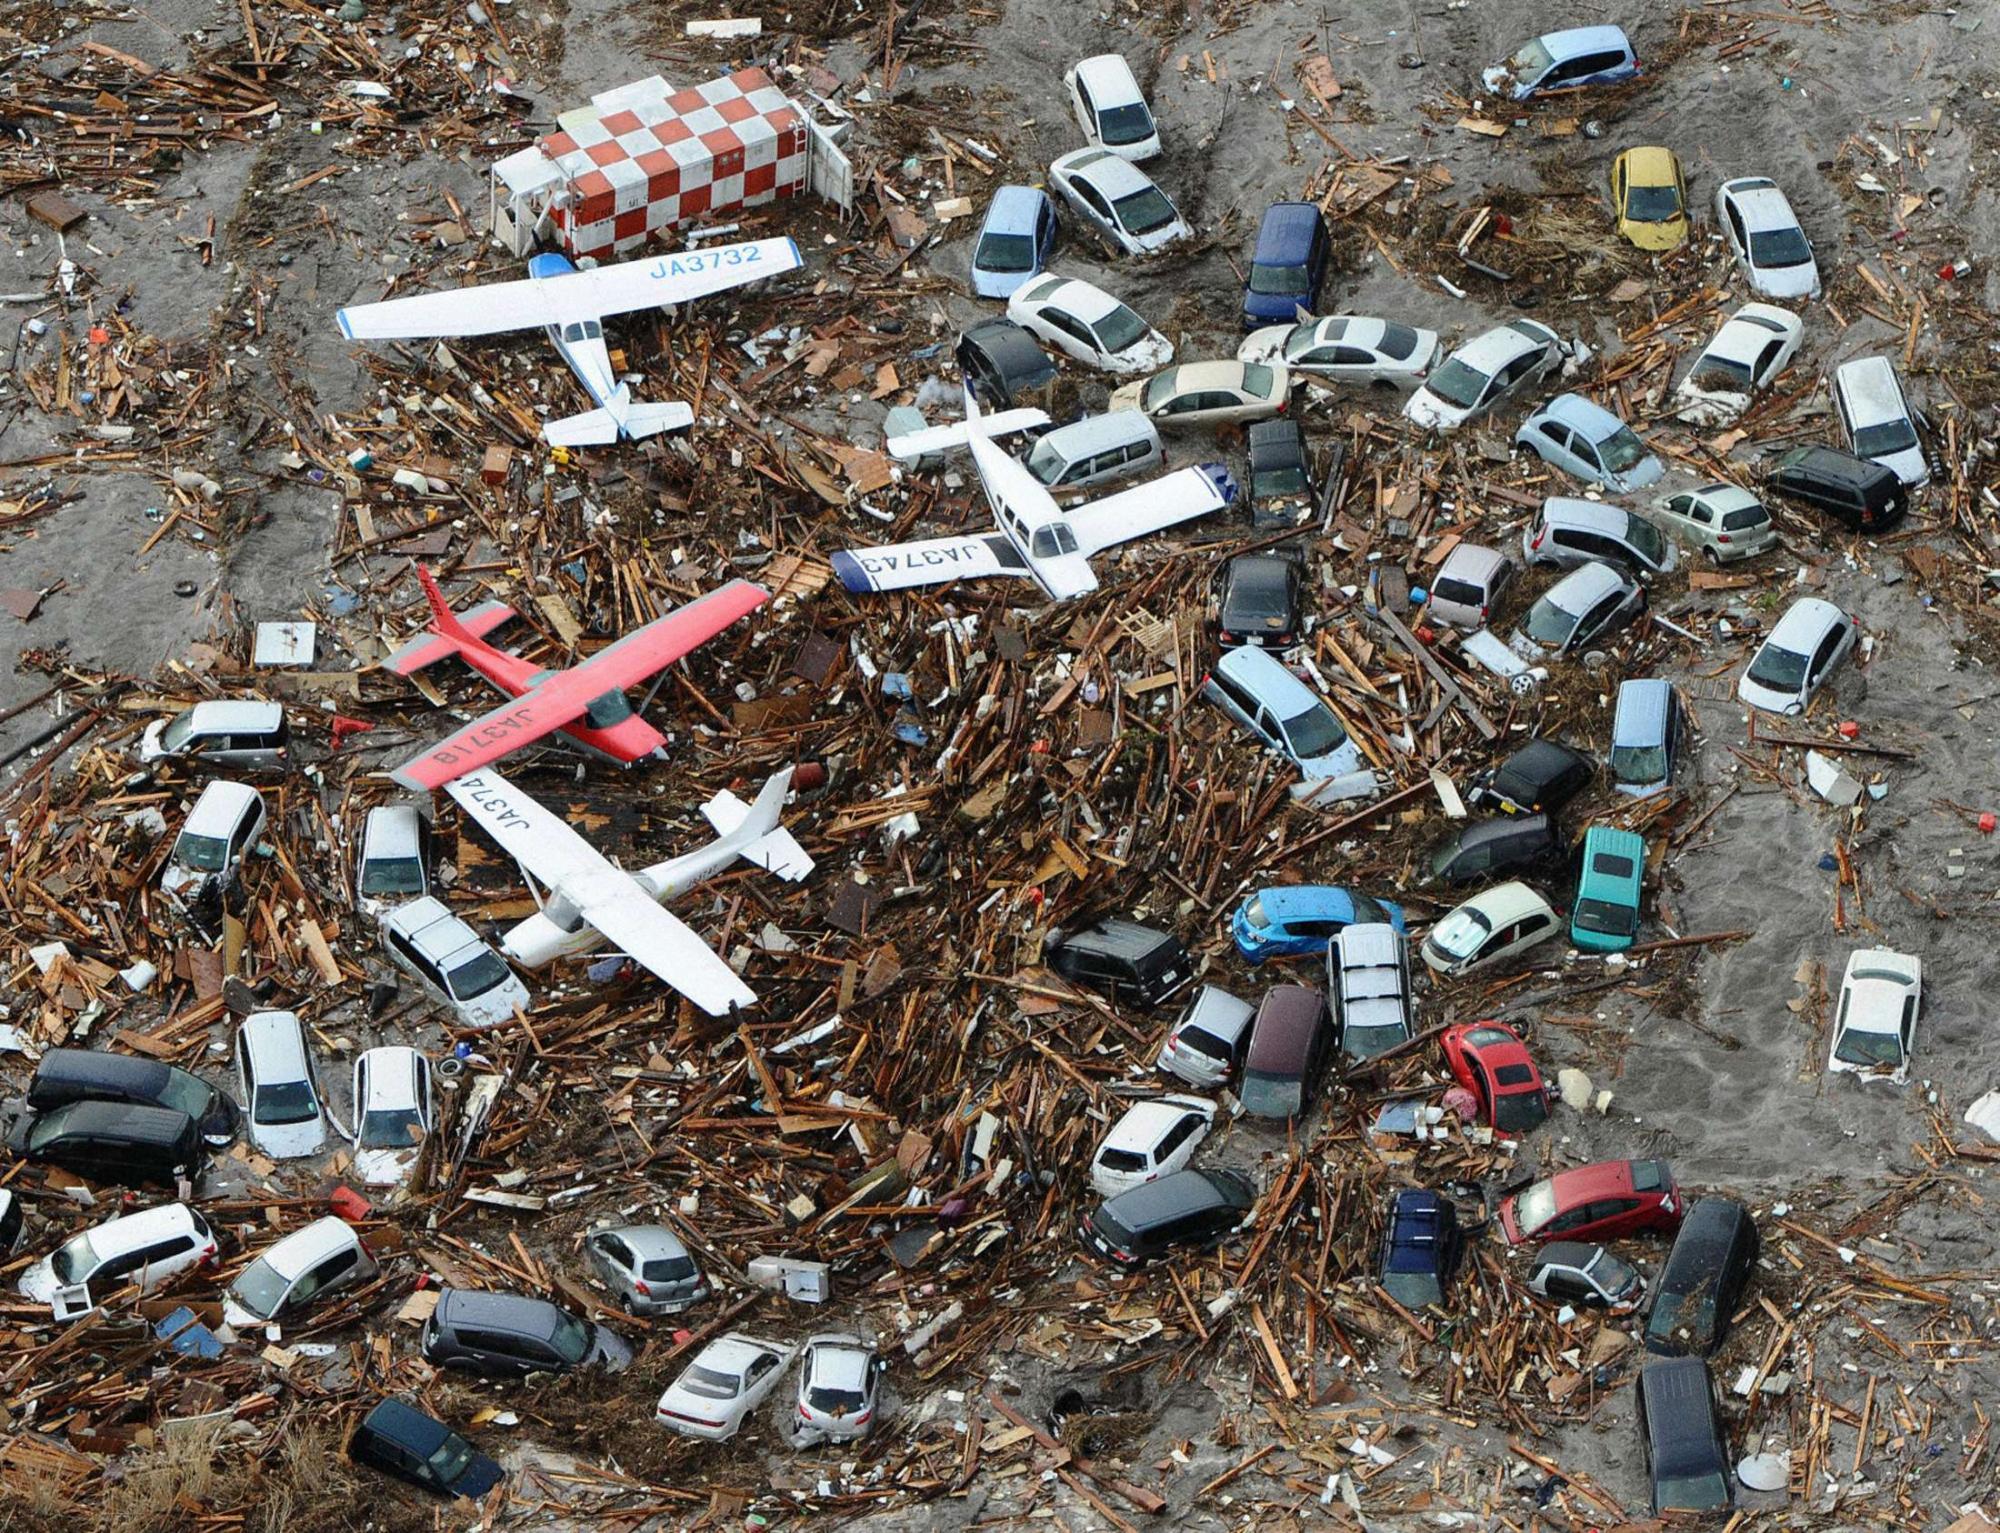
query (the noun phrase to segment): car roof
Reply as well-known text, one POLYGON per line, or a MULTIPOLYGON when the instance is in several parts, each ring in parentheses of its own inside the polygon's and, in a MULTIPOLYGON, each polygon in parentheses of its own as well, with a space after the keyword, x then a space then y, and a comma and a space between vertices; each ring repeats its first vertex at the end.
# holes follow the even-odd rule
POLYGON ((1312 230, 1323 221, 1316 204, 1302 201, 1281 201, 1269 204, 1262 218, 1253 258, 1264 265, 1274 262, 1302 262, 1309 252, 1312 230))
POLYGON ((1094 102, 1101 108, 1107 105, 1120 105, 1143 99, 1134 74, 1126 58, 1120 53, 1107 53, 1084 58, 1074 66, 1075 74, 1089 89, 1094 102), (1125 89, 1126 95, 1108 101, 1101 93, 1114 88, 1125 89))
POLYGON ((1909 412, 1892 364, 1885 356, 1868 356, 1852 359, 1839 365, 1834 372, 1834 383, 1846 401, 1855 425, 1866 426, 1908 418, 1909 412))
POLYGON ((1631 48, 1625 33, 1620 26, 1606 24, 1564 29, 1544 34, 1538 39, 1557 61, 1591 52, 1606 51, 1615 48, 1629 52, 1631 48))
POLYGON ((427 1459, 451 1432, 442 1423, 402 1401, 394 1398, 385 1398, 371 1410, 363 1425, 427 1459))
POLYGON ((996 189, 990 201, 983 226, 989 232, 1032 234, 1042 206, 1048 201, 1047 194, 1038 187, 1018 184, 1006 184, 996 189))
POLYGON ((1629 588, 1630 582, 1608 564, 1594 560, 1573 569, 1545 593, 1546 598, 1563 611, 1580 614, 1612 591, 1629 588))
POLYGON ((1705 349, 1703 355, 1750 364, 1777 333, 1796 334, 1802 328, 1796 316, 1789 311, 1773 305, 1747 303, 1726 321, 1705 349))
POLYGON ((1656 1480, 1727 1469, 1713 1443, 1713 1399, 1707 1362, 1700 1357, 1685 1356, 1649 1361, 1640 1373, 1640 1387, 1644 1396, 1647 1431, 1652 1447, 1652 1471, 1656 1480), (1698 1405, 1702 1413, 1698 1423, 1691 1422, 1678 1408, 1698 1405))
POLYGON ((1177 1033, 1188 1027, 1198 1027, 1227 1041, 1236 1040, 1248 1028, 1255 1014, 1255 1006, 1216 985, 1202 984, 1174 1029, 1177 1033))
POLYGON ((1073 178, 1079 177, 1092 183, 1110 200, 1115 202, 1130 194, 1157 186, 1137 165, 1111 150, 1092 147, 1067 153, 1052 163, 1051 170, 1060 169, 1073 178))
POLYGON ((302 1078, 306 1068, 306 1051, 301 1023, 295 1013, 282 1010, 267 1010, 251 1013, 241 1025, 242 1046, 255 1058, 260 1080, 268 1083, 271 1071, 294 1072, 302 1078))
POLYGON ((1458 850, 1477 847, 1491 841, 1510 840, 1539 833, 1545 836, 1552 835, 1552 819, 1545 813, 1499 815, 1469 823, 1457 836, 1455 844, 1458 850))
POLYGON ((1720 482, 1702 486, 1690 493, 1705 502, 1720 513, 1762 505, 1757 495, 1741 486, 1720 482))
POLYGON ((1120 300, 1085 280, 1052 273, 1043 273, 1021 291, 1028 302, 1054 304, 1088 323, 1093 323, 1124 306, 1120 300))
POLYGON ((418 1106, 419 1051, 407 1045, 384 1045, 365 1050, 357 1062, 367 1061, 370 1094, 368 1104, 356 1104, 358 1109, 365 1107, 383 1108, 414 1107, 418 1106))
POLYGON ((1162 1097, 1133 1103, 1113 1126, 1103 1142, 1104 1149, 1147 1150, 1155 1146, 1164 1134, 1185 1115, 1195 1110, 1188 1100, 1162 1097))
POLYGON ((1766 232, 1799 227, 1799 222, 1782 190, 1766 178, 1740 178, 1725 184, 1723 189, 1738 208, 1747 233, 1766 232))
POLYGON ((1631 514, 1621 507, 1576 497, 1550 496, 1544 499, 1540 513, 1543 520, 1605 533, 1620 538, 1626 537, 1631 514))
POLYGON ((972 344, 987 355, 1001 371, 1010 375, 1046 373, 1053 376, 1055 366, 1027 331, 1004 316, 995 316, 970 327, 961 334, 958 345, 972 344))
POLYGON ((1504 554, 1493 548, 1461 541, 1451 551, 1444 561, 1433 581, 1451 578, 1474 584, 1484 585, 1498 569, 1508 562, 1504 554))
POLYGON ((1340 967, 1344 969, 1395 966, 1399 963, 1403 939, 1391 924, 1384 922, 1365 922, 1348 925, 1337 935, 1337 948, 1340 967))
POLYGON ((329 1215, 283 1237, 261 1253, 260 1259, 287 1279, 296 1277, 307 1268, 333 1254, 359 1242, 359 1238, 345 1220, 329 1215))
POLYGON ((109 1257, 179 1233, 196 1233, 193 1211, 185 1204, 176 1202, 112 1218, 85 1231, 90 1237, 92 1247, 100 1257, 109 1257))
POLYGON ((1626 424, 1609 410, 1580 394, 1563 392, 1548 401, 1534 413, 1537 418, 1554 420, 1586 434, 1594 441, 1600 441, 1616 433, 1626 424))
POLYGON ((438 1307, 443 1313, 442 1323, 477 1327, 491 1326, 519 1335, 544 1338, 554 1335, 565 1313, 550 1301, 529 1296, 489 1291, 446 1288, 440 1294, 438 1307))
POLYGON ((242 821, 251 803, 261 803, 261 797, 256 789, 246 784, 217 779, 207 784, 188 814, 184 827, 185 832, 204 836, 225 837, 242 821))
POLYGON ((451 959, 471 948, 489 950, 471 927, 434 896, 423 896, 395 908, 385 922, 428 957, 443 966, 451 959))
POLYGON ((1456 1228, 1456 1209, 1436 1192, 1426 1189, 1403 1189, 1394 1194, 1391 1201, 1391 1223, 1386 1271, 1401 1273, 1436 1273, 1444 1263, 1449 1252, 1441 1232, 1456 1228))
POLYGON ((1256 896, 1267 917, 1278 923, 1291 919, 1331 914, 1334 919, 1347 919, 1355 910, 1352 893, 1340 885, 1268 885, 1258 890, 1256 896))
MULTIPOLYGON (((1211 360, 1180 364, 1176 369, 1175 392, 1182 393, 1203 389, 1221 389, 1243 390, 1246 364, 1235 360, 1211 360)), ((1270 369, 1278 364, 1256 364, 1270 369)))
POLYGON ((1899 1032, 1906 987, 1920 983, 1920 969, 1915 959, 1887 948, 1859 949, 1851 953, 1843 977, 1843 994, 1848 1006, 1841 1024, 1843 1029, 1875 1033, 1899 1032), (1857 972, 1863 968, 1901 974, 1901 979, 1857 978, 1857 972))
POLYGON ((1532 1264, 1534 1268, 1557 1265, 1586 1270, 1603 1248, 1595 1243, 1558 1241, 1544 1244, 1536 1255, 1532 1264))
POLYGON ((1297 421, 1283 417, 1252 422, 1246 433, 1246 443, 1254 455, 1259 450, 1281 445, 1301 455, 1305 447, 1303 430, 1297 421))
POLYGON ((1800 597, 1786 610, 1767 635, 1765 642, 1797 653, 1810 653, 1830 628, 1845 622, 1845 614, 1834 603, 1818 597, 1800 597))
POLYGON ((1118 1222, 1135 1231, 1198 1209, 1236 1203, 1232 1194, 1241 1189, 1247 1207, 1247 1190, 1229 1173, 1186 1168, 1138 1185, 1106 1200, 1106 1205, 1118 1222))
POLYGON ((811 1337, 807 1344, 807 1375, 812 1381, 834 1389, 865 1390, 870 1365, 875 1355, 873 1349, 857 1337, 845 1334, 827 1334, 811 1337))
POLYGON ((261 732, 275 729, 282 719, 283 709, 279 703, 250 699, 224 699, 198 702, 189 710, 194 728, 200 732, 230 732, 238 730, 261 732))
POLYGON ((1477 894, 1462 904, 1478 910, 1495 929, 1536 913, 1553 914, 1551 908, 1543 897, 1527 884, 1518 880, 1511 880, 1477 894))
POLYGON ((1309 986, 1289 984, 1275 986, 1265 994, 1259 1007, 1251 1040, 1249 1057, 1252 1068, 1303 1060, 1323 1018, 1325 1009, 1324 998, 1309 986))
POLYGON ((1661 1276, 1663 1283, 1671 1271, 1691 1259, 1711 1261, 1724 1254, 1739 1228, 1752 1220, 1748 1210, 1733 1199, 1719 1196, 1705 1196, 1694 1201, 1686 1212, 1661 1276))
POLYGON ((1613 738, 1614 746, 1630 731, 1635 733, 1643 730, 1656 731, 1663 726, 1671 694, 1671 683, 1663 678, 1631 678, 1621 682, 1614 707, 1613 738))
POLYGON ((1224 651, 1218 658, 1215 669, 1252 692, 1282 717, 1291 717, 1320 702, 1310 689, 1273 656, 1255 646, 1243 646, 1224 651))
POLYGON ((685 1257, 689 1254, 682 1240, 670 1229, 657 1225, 616 1226, 596 1233, 614 1235, 626 1244, 640 1261, 685 1257))
POLYGON ((1137 440, 1157 441, 1159 431, 1144 411, 1120 407, 1084 417, 1044 433, 1037 441, 1036 447, 1049 443, 1062 450, 1065 456, 1073 460, 1092 451, 1137 440))
POLYGON ((1635 832, 1605 825, 1593 825, 1586 830, 1582 851, 1584 868, 1582 882, 1585 887, 1599 892, 1636 891, 1643 879, 1646 851, 1644 839, 1635 832), (1630 875, 1619 875, 1597 868, 1597 859, 1604 856, 1624 858, 1634 864, 1630 875))
POLYGON ((1453 358, 1489 376, 1517 358, 1541 348, 1546 343, 1508 323, 1491 329, 1462 344, 1453 354, 1453 358))
POLYGON ((417 856, 420 847, 419 836, 423 816, 419 807, 411 803, 378 805, 370 810, 364 823, 363 856, 377 858, 417 856))
POLYGON ((730 1332, 709 1342, 692 1361, 717 1370, 742 1374, 757 1357, 769 1353, 783 1354, 783 1347, 775 1343, 767 1343, 738 1332, 730 1332))
POLYGON ((1620 157, 1626 163, 1628 182, 1634 185, 1658 186, 1671 185, 1675 182, 1676 157, 1671 149, 1655 145, 1642 145, 1627 149, 1620 157))
POLYGON ((1587 765, 1589 760, 1579 752, 1556 741, 1537 737, 1530 740, 1507 758, 1500 767, 1499 774, 1539 786, 1545 786, 1582 764, 1587 765))
POLYGON ((1177 940, 1170 933, 1122 918, 1104 918, 1083 927, 1061 933, 1061 946, 1088 946, 1103 951, 1118 953, 1137 958, 1151 952, 1165 943, 1177 940))
POLYGON ((59 1122, 66 1134, 111 1135, 121 1139, 176 1146, 190 1131, 193 1121, 188 1115, 176 1109, 95 1099, 87 1099, 66 1104, 38 1117, 37 1123, 59 1122))
POLYGON ((37 1063, 33 1083, 54 1082, 113 1085, 143 1090, 155 1090, 172 1075, 189 1073, 160 1061, 136 1055, 115 1053, 102 1049, 72 1048, 54 1048, 46 1051, 37 1063))

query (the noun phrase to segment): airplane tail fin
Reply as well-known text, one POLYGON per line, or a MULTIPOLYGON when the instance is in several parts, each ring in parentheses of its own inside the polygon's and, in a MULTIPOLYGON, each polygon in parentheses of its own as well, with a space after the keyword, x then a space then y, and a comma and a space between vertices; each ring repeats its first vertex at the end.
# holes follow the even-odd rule
POLYGON ((434 617, 426 632, 394 652, 384 665, 396 674, 407 675, 459 652, 517 614, 513 608, 502 601, 487 601, 463 614, 453 613, 429 569, 419 565, 419 579, 434 617))
POLYGON ((693 414, 690 406, 682 402, 640 403, 631 406, 623 423, 626 436, 638 439, 666 432, 689 429, 693 423, 693 414))
POLYGON ((641 403, 632 401, 628 385, 621 383, 603 407, 547 422, 543 429, 544 438, 554 446, 609 445, 623 437, 638 439, 670 431, 686 429, 693 424, 692 410, 685 402, 641 403))
POLYGON ((543 437, 552 446, 565 447, 610 445, 619 439, 619 421, 608 408, 600 408, 548 421, 543 426, 543 437))
POLYGON ((753 804, 746 804, 734 794, 724 790, 703 805, 703 813, 718 833, 717 847, 731 850, 748 861, 792 882, 802 879, 814 868, 813 860, 790 833, 777 824, 793 781, 794 769, 788 767, 769 778, 753 804))

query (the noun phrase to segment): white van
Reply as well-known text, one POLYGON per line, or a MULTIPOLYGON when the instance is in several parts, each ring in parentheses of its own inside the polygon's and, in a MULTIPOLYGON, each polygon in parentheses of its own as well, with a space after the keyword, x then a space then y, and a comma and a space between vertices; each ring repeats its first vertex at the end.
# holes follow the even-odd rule
POLYGON ((1030 474, 1056 494, 1157 468, 1165 462, 1159 433, 1151 419, 1139 410, 1122 409, 1091 416, 1046 433, 1037 440, 1025 459, 1030 474))
POLYGON ((365 819, 356 873, 356 907, 363 915, 379 918, 392 904, 429 895, 432 833, 429 818, 422 808, 410 802, 372 807, 365 819))
POLYGON ((159 884, 164 894, 176 899, 198 888, 211 875, 227 885, 264 830, 266 810, 256 789, 234 781, 209 782, 195 802, 169 856, 159 884))
POLYGON ((1854 454, 1892 469, 1905 487, 1916 488, 1929 482, 1929 467, 1918 431, 1916 417, 1888 358, 1873 356, 1850 360, 1834 370, 1831 391, 1846 443, 1854 454))
POLYGON ((183 1204, 175 1203, 120 1217, 75 1235, 50 1256, 31 1265, 19 1278, 18 1289, 26 1298, 51 1305, 56 1320, 70 1321, 94 1309, 105 1296, 128 1284, 136 1284, 143 1293, 151 1293, 176 1274, 214 1259, 219 1249, 215 1234, 200 1214, 183 1204))

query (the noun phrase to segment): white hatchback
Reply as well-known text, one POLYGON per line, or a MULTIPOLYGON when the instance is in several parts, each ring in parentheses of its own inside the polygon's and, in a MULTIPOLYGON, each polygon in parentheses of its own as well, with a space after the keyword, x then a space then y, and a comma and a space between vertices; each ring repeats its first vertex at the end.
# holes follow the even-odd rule
POLYGON ((1105 1137, 1091 1162, 1091 1184, 1094 1191, 1107 1198, 1186 1167, 1211 1128, 1217 1108, 1213 1100, 1192 1095, 1173 1094, 1132 1104, 1105 1137))
POLYGON ((1738 700, 1763 711, 1791 715, 1804 713, 1818 687, 1855 645, 1859 631, 1854 619, 1823 598, 1807 597, 1795 601, 1768 634, 1738 683, 1738 700))
POLYGON ((1821 285, 1813 248, 1783 192, 1767 177, 1742 177, 1723 182, 1716 192, 1717 217, 1750 289, 1764 296, 1785 299, 1820 297, 1821 285))
POLYGON ((1800 346, 1803 325, 1798 315, 1776 305, 1746 302, 1723 325, 1675 389, 1676 417, 1691 425, 1722 427, 1747 410, 1755 393, 1765 389, 1789 366, 1800 346))
POLYGON ((113 1219, 71 1237, 50 1256, 33 1263, 19 1276, 18 1291, 31 1300, 51 1305, 56 1319, 68 1322, 88 1312, 112 1292, 130 1283, 149 1294, 178 1274, 216 1259, 218 1240, 201 1214, 178 1202, 113 1219))
POLYGON ((1845 970, 1829 1054, 1828 1070, 1884 1079, 1896 1084, 1907 1083, 1921 993, 1921 960, 1884 948, 1860 949, 1851 954, 1845 970))
POLYGON ((1555 936, 1559 928, 1558 917, 1545 899, 1523 882, 1510 881, 1478 894, 1447 913, 1432 928, 1421 947, 1425 963, 1439 975, 1457 976, 1490 966, 1555 936))
POLYGON ((1126 59, 1117 53, 1086 57, 1064 75, 1074 113, 1088 143, 1136 163, 1157 155, 1162 148, 1156 121, 1126 59))
POLYGON ((326 1140, 323 1103, 301 1022, 293 1012, 274 1010, 252 1013, 243 1023, 237 1038, 237 1061, 247 1135, 258 1150, 278 1160, 317 1155, 326 1140))

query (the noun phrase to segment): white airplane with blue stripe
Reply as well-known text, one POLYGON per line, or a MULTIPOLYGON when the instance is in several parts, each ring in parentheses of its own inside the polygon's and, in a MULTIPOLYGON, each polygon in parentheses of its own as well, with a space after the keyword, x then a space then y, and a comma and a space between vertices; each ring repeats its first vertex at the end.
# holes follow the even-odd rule
POLYGON ((980 483, 998 525, 995 532, 832 552, 829 563, 847 591, 856 594, 947 583, 968 578, 1015 576, 1031 579, 1057 601, 1085 595, 1100 586, 1089 559, 1102 550, 1229 507, 1237 485, 1220 462, 1192 466, 1064 511, 1024 465, 995 442, 996 436, 1050 422, 1041 410, 1019 409, 984 415, 967 387, 964 423, 931 428, 888 442, 892 455, 906 457, 959 445, 970 447, 980 483))
POLYGON ((689 427, 694 417, 686 403, 639 403, 614 375, 601 324, 606 316, 678 304, 797 269, 804 264, 796 242, 781 237, 685 251, 579 271, 561 254, 543 253, 531 257, 526 279, 395 299, 341 309, 337 317, 342 334, 350 339, 458 338, 542 327, 597 408, 544 423, 543 436, 553 446, 603 445, 689 427))

